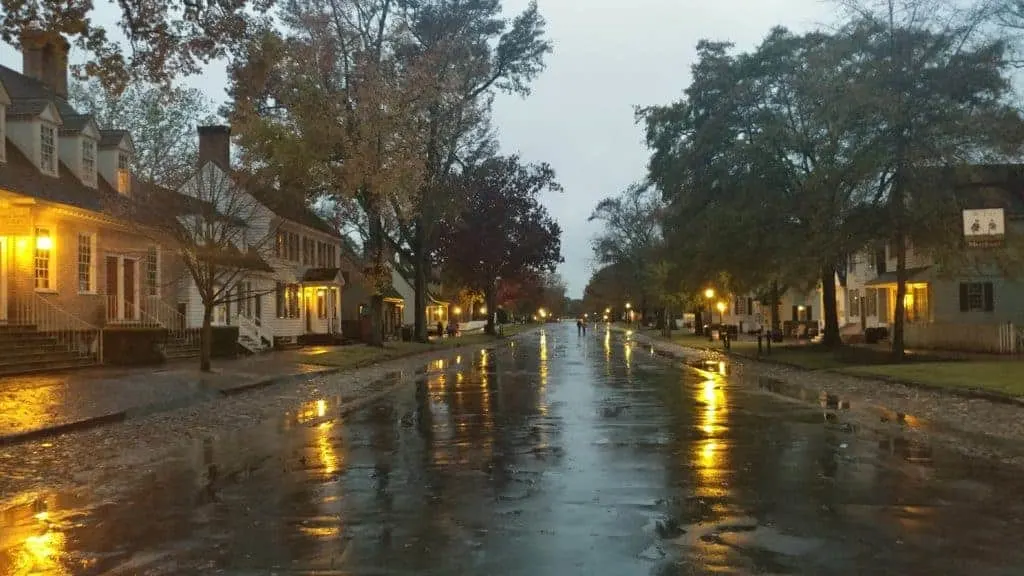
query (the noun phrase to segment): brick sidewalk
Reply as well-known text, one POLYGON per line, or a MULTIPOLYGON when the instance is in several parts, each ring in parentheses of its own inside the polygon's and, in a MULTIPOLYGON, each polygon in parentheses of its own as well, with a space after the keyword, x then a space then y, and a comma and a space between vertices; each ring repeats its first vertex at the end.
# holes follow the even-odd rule
POLYGON ((154 410, 226 394, 284 378, 329 371, 329 368, 304 363, 303 359, 310 353, 306 350, 294 350, 236 359, 215 361, 211 373, 199 372, 197 358, 155 367, 123 368, 106 367, 50 374, 35 374, 0 378, 0 440, 60 427, 71 427, 101 418, 118 419, 132 412, 154 410))

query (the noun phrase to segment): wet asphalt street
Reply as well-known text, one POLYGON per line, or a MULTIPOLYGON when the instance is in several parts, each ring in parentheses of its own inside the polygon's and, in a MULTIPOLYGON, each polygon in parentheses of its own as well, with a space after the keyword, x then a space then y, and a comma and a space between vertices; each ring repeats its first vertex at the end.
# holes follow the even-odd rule
POLYGON ((0 574, 513 574, 517 575, 778 574, 1024 574, 1024 485, 1019 472, 967 460, 895 430, 875 430, 824 417, 821 409, 757 390, 757 385, 731 378, 727 364, 707 363, 702 370, 663 360, 622 335, 598 330, 579 338, 573 325, 551 325, 510 345, 477 355, 436 362, 419 382, 366 409, 341 417, 329 396, 275 422, 229 437, 205 441, 145 473, 144 480, 124 486, 115 478, 85 493, 27 493, 0 514, 0 574))

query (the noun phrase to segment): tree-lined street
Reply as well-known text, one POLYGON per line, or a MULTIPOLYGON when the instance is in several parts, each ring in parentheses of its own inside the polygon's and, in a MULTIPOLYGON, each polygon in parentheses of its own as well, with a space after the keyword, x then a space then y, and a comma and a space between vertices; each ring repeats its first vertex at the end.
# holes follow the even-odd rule
POLYGON ((597 330, 581 338, 566 324, 549 326, 492 351, 433 363, 425 377, 361 411, 340 417, 327 380, 321 396, 270 421, 227 436, 196 440, 194 447, 170 454, 128 482, 111 476, 102 490, 44 486, 16 497, 0 517, 0 573, 175 574, 185 573, 534 574, 749 574, 753 573, 908 574, 922 573, 1017 574, 1024 566, 1024 557, 1014 544, 1020 528, 1019 480, 1013 472, 955 456, 910 429, 862 427, 842 414, 827 418, 820 407, 788 401, 759 390, 756 380, 732 377, 728 364, 715 361, 699 369, 672 364, 620 334, 597 330))

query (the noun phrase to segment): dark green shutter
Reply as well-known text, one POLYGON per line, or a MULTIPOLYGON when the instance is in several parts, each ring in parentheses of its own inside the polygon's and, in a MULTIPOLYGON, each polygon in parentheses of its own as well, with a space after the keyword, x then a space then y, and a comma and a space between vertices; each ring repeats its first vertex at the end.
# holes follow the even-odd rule
POLYGON ((990 312, 994 311, 994 302, 993 285, 990 281, 983 284, 984 304, 984 311, 990 312))
POLYGON ((960 308, 961 312, 966 312, 969 310, 968 293, 968 285, 965 283, 959 283, 959 294, 960 308))

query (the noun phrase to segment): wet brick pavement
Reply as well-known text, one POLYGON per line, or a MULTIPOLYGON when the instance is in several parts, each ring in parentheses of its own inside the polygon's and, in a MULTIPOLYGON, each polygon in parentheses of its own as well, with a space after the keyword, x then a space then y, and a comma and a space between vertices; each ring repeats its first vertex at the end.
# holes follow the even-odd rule
POLYGON ((726 364, 694 368, 661 359, 619 335, 596 332, 580 339, 570 326, 551 325, 511 347, 438 362, 416 383, 364 410, 341 416, 336 399, 322 396, 270 423, 199 442, 134 479, 74 491, 36 490, 11 497, 0 512, 0 574, 584 574, 950 574, 995 575, 1024 573, 1022 484, 1019 471, 967 459, 894 430, 852 427, 832 414, 733 382, 726 364))
POLYGON ((214 373, 203 374, 198 369, 198 359, 192 359, 157 367, 133 368, 102 368, 46 374, 0 377, 0 438, 104 416, 123 411, 158 409, 162 406, 171 406, 218 393, 222 390, 253 383, 270 377, 313 373, 326 368, 302 363, 303 357, 293 352, 284 352, 231 360, 214 361, 214 373))

